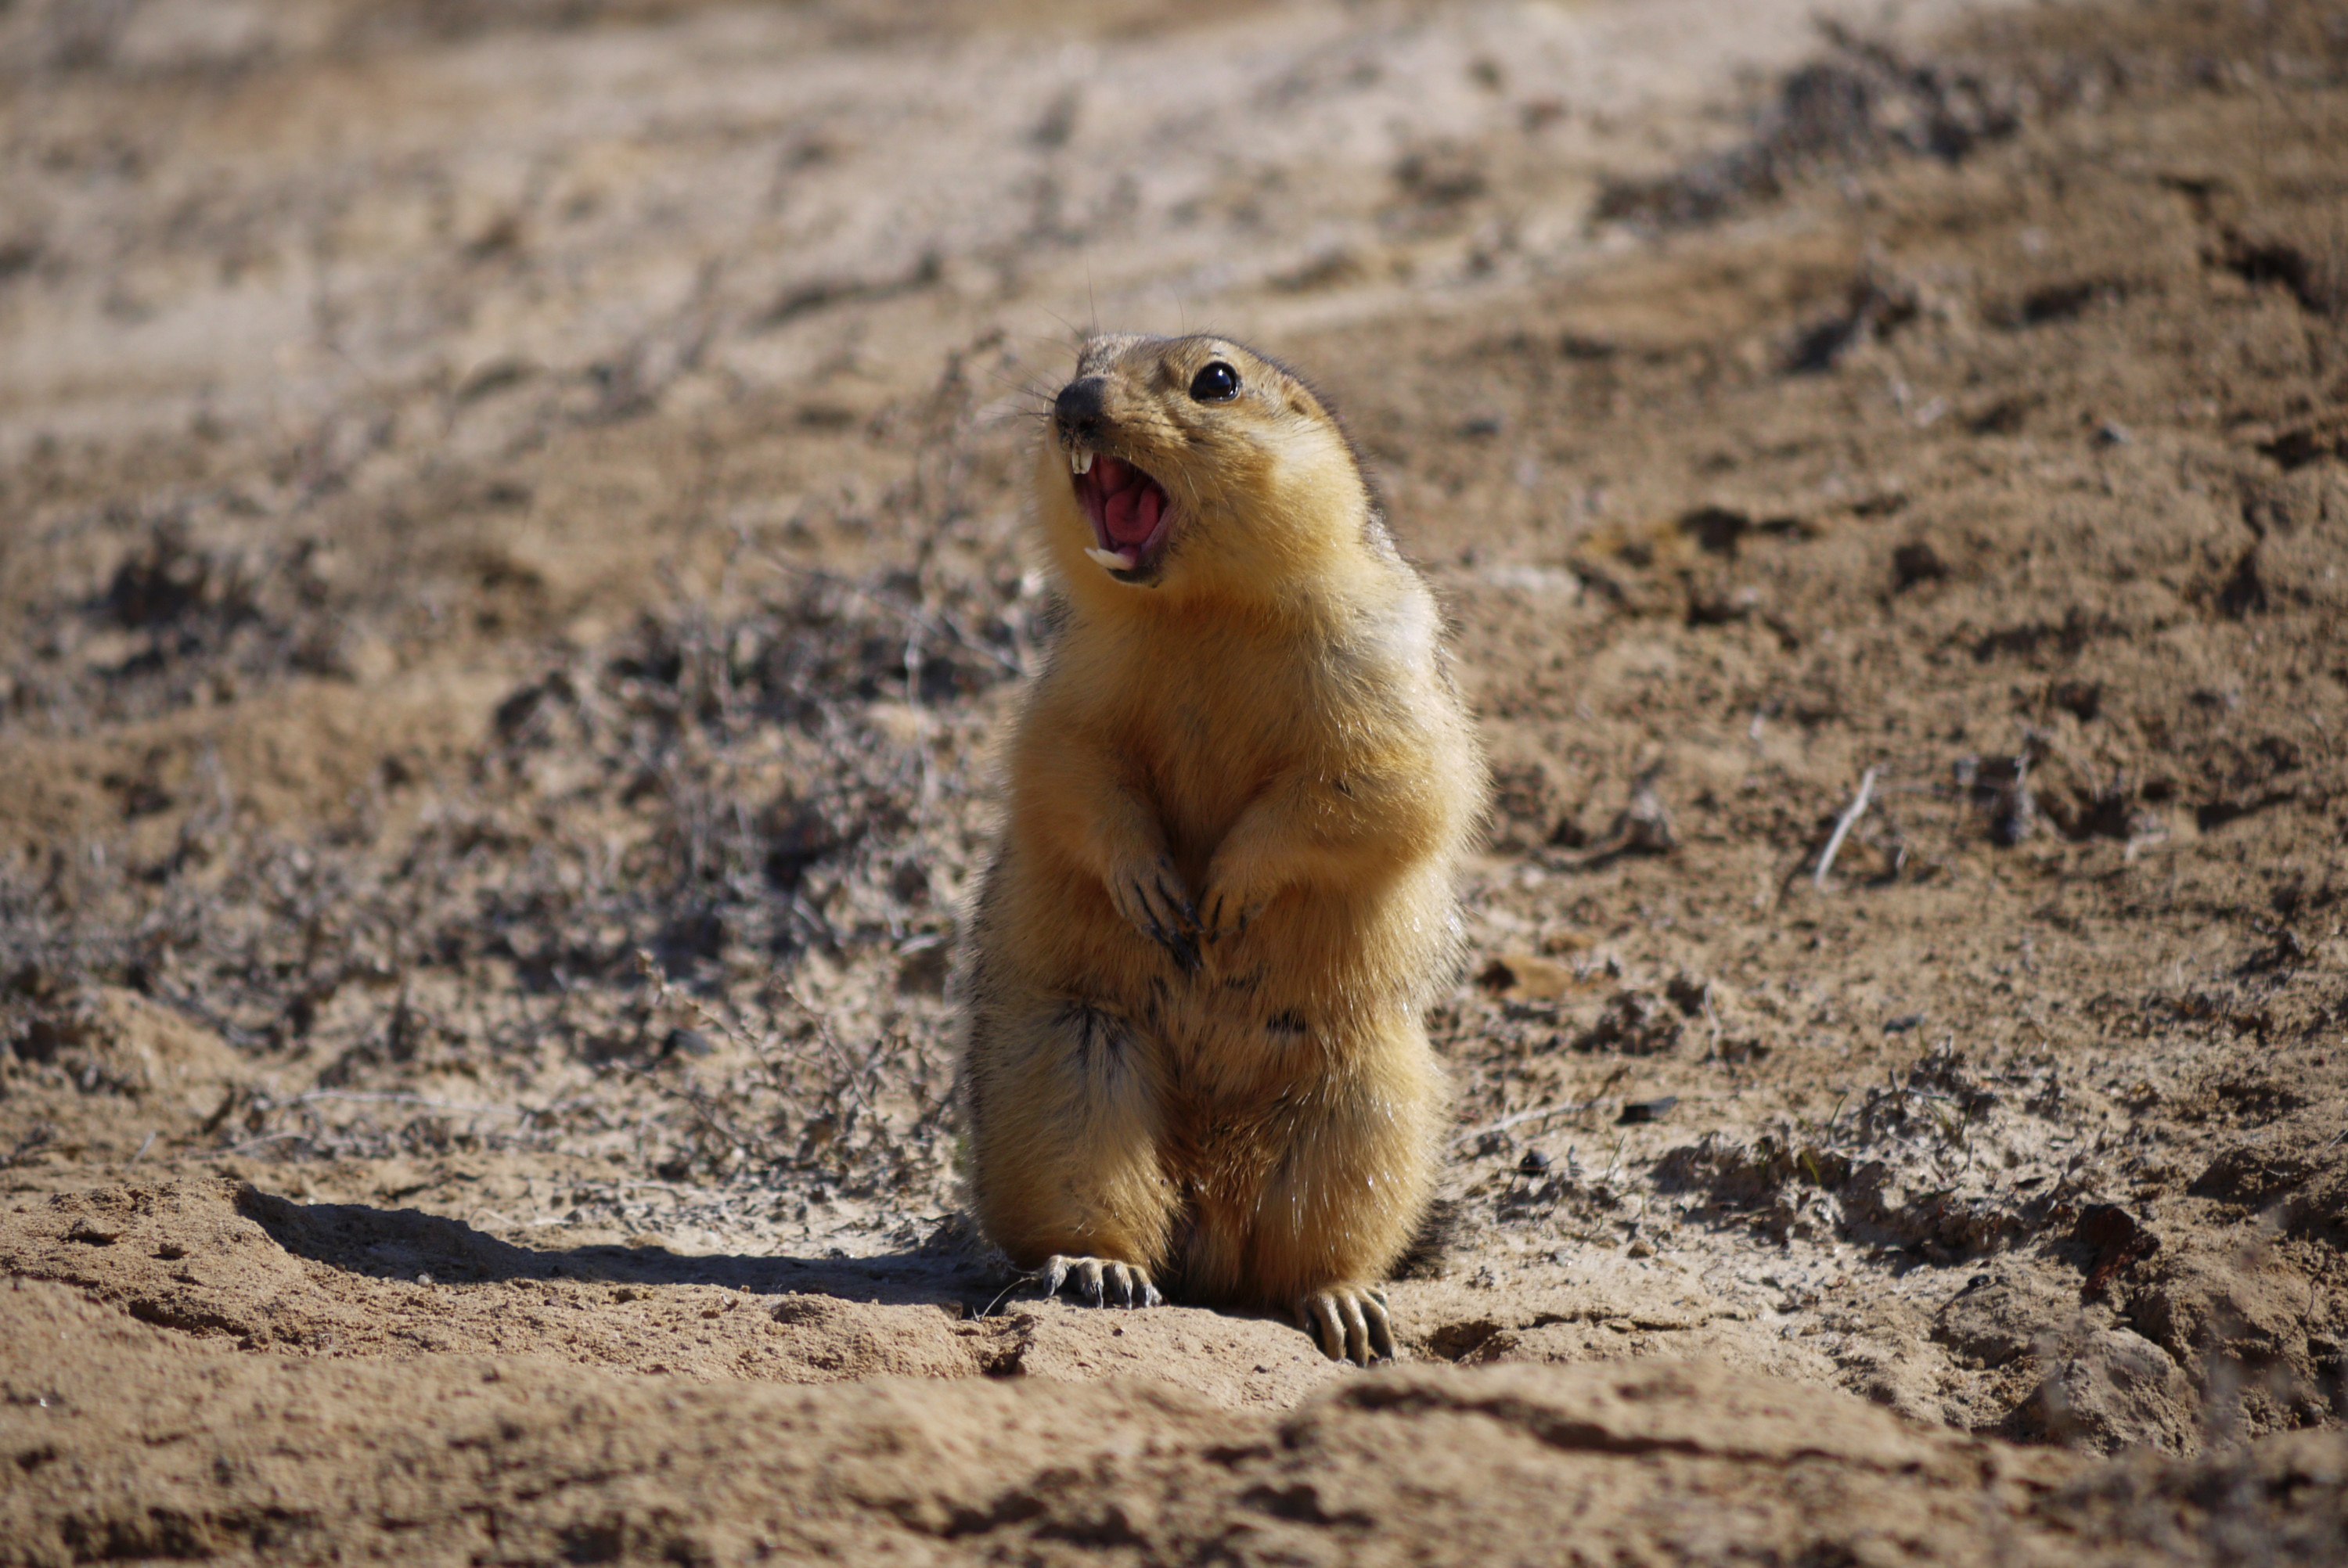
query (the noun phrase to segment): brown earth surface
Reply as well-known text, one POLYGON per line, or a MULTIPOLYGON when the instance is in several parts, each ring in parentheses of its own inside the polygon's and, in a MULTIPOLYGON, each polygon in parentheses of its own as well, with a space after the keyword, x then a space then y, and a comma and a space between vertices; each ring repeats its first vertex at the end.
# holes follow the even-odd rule
POLYGON ((0 1564, 196 1556, 254 1562, 2314 1562, 2348 1542, 2348 13, 2320 4, 1813 5, 887 6, 17 0, 0 8, 0 1564), (1468 902, 1476 960, 1433 1020, 1458 1086, 1449 1249, 1395 1286, 1406 1365, 1334 1368, 1281 1321, 1039 1303, 957 1217, 952 1085, 954 922, 990 831, 990 751, 1049 617, 1020 532, 1033 418, 1070 354, 1071 320, 1162 330, 1210 322, 1307 367, 1345 409, 1405 542, 1445 598, 1500 788, 1468 902))

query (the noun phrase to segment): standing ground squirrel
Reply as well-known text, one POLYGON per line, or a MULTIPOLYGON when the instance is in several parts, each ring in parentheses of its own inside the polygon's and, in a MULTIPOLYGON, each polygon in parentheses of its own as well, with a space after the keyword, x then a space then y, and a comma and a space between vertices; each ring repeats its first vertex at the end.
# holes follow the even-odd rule
POLYGON ((1072 1276, 1091 1302, 1188 1301, 1292 1310, 1333 1358, 1394 1355, 1383 1281, 1427 1214, 1447 1103, 1421 1016, 1461 951, 1455 878, 1485 808, 1486 774, 1471 721, 1450 679, 1433 596, 1394 546, 1355 452, 1324 402, 1286 368, 1223 338, 1091 339, 1055 405, 1037 461, 1037 517, 1065 615, 1011 744, 1007 823, 975 908, 963 1080, 974 1209, 985 1234, 1056 1293, 1072 1276))

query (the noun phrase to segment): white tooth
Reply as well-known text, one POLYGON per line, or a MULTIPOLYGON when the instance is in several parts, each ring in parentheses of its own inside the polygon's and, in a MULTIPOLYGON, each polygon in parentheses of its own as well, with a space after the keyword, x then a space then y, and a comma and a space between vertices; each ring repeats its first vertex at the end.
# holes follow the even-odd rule
POLYGON ((1087 548, 1086 554, 1107 570, 1132 570, 1136 564, 1135 556, 1130 552, 1121 552, 1095 548, 1087 548))
POLYGON ((1088 449, 1073 449, 1068 456, 1073 475, 1082 476, 1087 473, 1093 465, 1094 456, 1088 449))

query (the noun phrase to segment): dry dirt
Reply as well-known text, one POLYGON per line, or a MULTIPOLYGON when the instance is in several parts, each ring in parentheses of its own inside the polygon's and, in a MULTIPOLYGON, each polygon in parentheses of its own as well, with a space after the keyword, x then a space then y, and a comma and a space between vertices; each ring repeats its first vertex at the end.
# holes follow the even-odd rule
POLYGON ((1754 5, 708 5, 683 0, 13 0, 0 13, 0 1564, 196 1556, 243 1562, 1980 1563, 2340 1561, 2348 1531, 2348 13, 2317 4, 1754 5), (1366 1373, 1325 1364, 1288 1324, 1178 1308, 1112 1314, 1036 1301, 955 1215, 950 953, 993 799, 989 752, 1049 617, 1019 533, 1033 419, 1085 323, 1232 331, 1309 368, 1342 405, 1448 611, 1501 788, 1468 903, 1477 958, 1434 1022, 1459 1087, 1449 1251, 1395 1286, 1407 1363, 1366 1373))

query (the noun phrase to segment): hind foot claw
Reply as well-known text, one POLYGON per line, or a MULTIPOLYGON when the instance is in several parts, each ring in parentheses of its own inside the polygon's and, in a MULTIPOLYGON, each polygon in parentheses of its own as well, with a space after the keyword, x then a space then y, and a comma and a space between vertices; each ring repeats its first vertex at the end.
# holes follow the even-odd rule
POLYGON ((1398 1359, 1385 1292, 1382 1286, 1335 1286, 1307 1295, 1295 1303, 1294 1311, 1300 1324, 1331 1360, 1349 1360, 1366 1368, 1375 1359, 1398 1359))
POLYGON ((1086 1255, 1056 1255, 1048 1259, 1042 1272, 1043 1294, 1047 1298, 1056 1296, 1073 1281, 1083 1303, 1096 1307, 1114 1304, 1128 1308, 1159 1306, 1164 1298, 1141 1266, 1086 1255))

